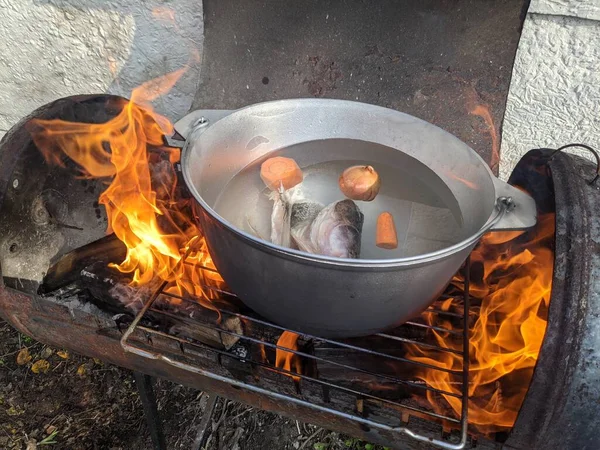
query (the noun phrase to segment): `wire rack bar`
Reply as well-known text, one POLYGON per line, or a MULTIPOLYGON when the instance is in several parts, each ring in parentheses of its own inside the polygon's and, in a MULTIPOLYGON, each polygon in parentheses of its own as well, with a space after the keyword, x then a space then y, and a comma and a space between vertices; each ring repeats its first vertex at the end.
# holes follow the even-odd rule
MULTIPOLYGON (((222 314, 225 314, 282 331, 292 332, 301 336, 305 339, 310 339, 338 346, 339 347, 359 351, 404 363, 416 365, 424 368, 428 368, 458 375, 462 375, 461 371, 442 368, 433 365, 420 362, 379 352, 375 350, 353 345, 300 332, 276 325, 269 322, 246 315, 238 313, 214 306, 214 310, 222 314)), ((375 335, 392 340, 402 340, 403 342, 444 352, 452 352, 463 353, 449 348, 431 344, 427 344, 414 340, 383 334, 375 335)), ((215 324, 214 329, 218 331, 233 335, 241 339, 246 339, 251 340, 252 336, 241 335, 237 335, 229 330, 220 328, 215 324)), ((177 295, 163 293, 162 295, 192 302, 197 305, 197 301, 177 295)), ((285 348, 279 348, 288 352, 297 354, 301 356, 314 357, 311 355, 307 355, 297 351, 285 348)), ((152 308, 151 310, 159 314, 169 315, 170 313, 152 308)), ((267 345, 269 343, 258 341, 267 345)), ((425 328, 435 328, 425 326, 425 328)), ((454 333, 460 335, 462 331, 459 333, 454 333)), ((277 346, 272 347, 277 349, 277 346)), ((176 317, 176 315, 170 315, 176 317)))
POLYGON ((384 403, 436 418, 454 423, 459 424, 460 420, 455 418, 420 409, 409 405, 405 405, 388 399, 339 385, 306 375, 297 373, 284 369, 274 367, 266 363, 237 355, 207 345, 200 342, 190 342, 189 340, 175 337, 163 332, 142 326, 138 326, 139 330, 151 335, 155 335, 174 339, 185 345, 189 345, 206 350, 225 357, 232 358, 268 369, 281 374, 302 379, 335 389, 356 395, 362 398, 366 398, 384 403))
MULTIPOLYGON (((327 360, 327 359, 306 353, 298 350, 290 349, 259 339, 249 336, 243 335, 218 327, 213 327, 214 330, 236 337, 240 339, 271 348, 284 351, 304 358, 322 362, 346 369, 352 370, 399 384, 412 387, 413 388, 426 390, 444 395, 460 398, 462 396, 448 391, 432 388, 426 385, 399 379, 395 377, 370 371, 345 364, 327 360)), ((360 349, 366 353, 377 354, 400 361, 417 365, 459 375, 463 373, 459 371, 443 370, 431 365, 419 363, 418 362, 370 351, 365 349, 360 349)), ((163 312, 164 315, 176 318, 178 316, 163 312)), ((350 347, 354 349, 358 349, 361 347, 350 347)))

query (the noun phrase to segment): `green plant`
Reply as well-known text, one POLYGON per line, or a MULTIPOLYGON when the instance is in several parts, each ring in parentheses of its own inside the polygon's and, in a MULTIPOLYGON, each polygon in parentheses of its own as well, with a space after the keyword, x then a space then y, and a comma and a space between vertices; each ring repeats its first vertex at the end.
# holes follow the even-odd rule
POLYGON ((55 439, 58 433, 58 430, 55 430, 48 436, 41 441, 36 444, 41 445, 47 445, 56 444, 57 442, 55 439))
POLYGON ((21 333, 21 338, 22 342, 26 344, 26 345, 30 345, 34 343, 35 341, 30 337, 26 335, 22 334, 21 333))
POLYGON ((386 450, 392 450, 388 447, 380 447, 376 445, 371 443, 367 443, 356 438, 347 438, 344 442, 344 446, 349 449, 356 450, 379 450, 377 449, 386 450))
POLYGON ((349 448, 355 448, 358 443, 360 442, 358 439, 354 438, 348 438, 344 443, 345 446, 349 448))
POLYGON ((319 442, 314 444, 314 450, 327 450, 328 446, 328 444, 326 443, 319 442))

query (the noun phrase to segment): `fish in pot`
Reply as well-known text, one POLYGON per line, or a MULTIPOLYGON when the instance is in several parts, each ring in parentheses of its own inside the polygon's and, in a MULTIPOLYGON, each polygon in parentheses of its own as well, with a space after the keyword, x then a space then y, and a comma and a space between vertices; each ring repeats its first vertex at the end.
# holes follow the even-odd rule
POLYGON ((279 190, 270 193, 270 197, 274 203, 271 218, 271 242, 284 247, 295 248, 309 253, 342 258, 360 258, 361 238, 364 216, 354 201, 347 199, 337 201, 325 206, 319 203, 305 199, 299 186, 286 190, 281 185, 279 190))

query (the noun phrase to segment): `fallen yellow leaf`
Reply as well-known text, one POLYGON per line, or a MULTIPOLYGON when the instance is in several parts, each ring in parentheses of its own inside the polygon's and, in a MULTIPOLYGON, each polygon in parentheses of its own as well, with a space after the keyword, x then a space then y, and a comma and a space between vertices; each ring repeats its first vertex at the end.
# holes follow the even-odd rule
POLYGON ((50 363, 47 360, 41 359, 32 364, 31 371, 36 374, 41 373, 47 373, 50 367, 50 363))
POLYGON ((77 375, 81 376, 85 376, 87 372, 87 368, 86 368, 85 364, 81 364, 78 368, 77 371, 77 375))
POLYGON ((16 361, 18 365, 25 365, 31 361, 32 357, 29 352, 28 348, 22 348, 19 352, 17 356, 16 361))
POLYGON ((62 351, 57 351, 57 355, 61 358, 64 359, 68 359, 69 357, 69 353, 66 351, 60 350, 62 351))

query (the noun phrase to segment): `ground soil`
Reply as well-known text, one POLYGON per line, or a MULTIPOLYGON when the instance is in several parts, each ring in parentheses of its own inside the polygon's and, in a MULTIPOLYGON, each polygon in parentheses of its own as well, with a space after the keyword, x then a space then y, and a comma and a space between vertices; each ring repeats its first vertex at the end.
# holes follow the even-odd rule
MULTIPOLYGON (((9 449, 43 450, 68 449, 148 450, 152 447, 132 373, 123 369, 78 355, 62 353, 62 349, 50 348, 21 334, 0 319, 0 450, 9 449), (33 368, 40 359, 49 362, 47 372, 34 373, 33 368), (31 358, 17 361, 19 353, 26 347, 31 358)), ((219 399, 210 423, 208 437, 204 446, 205 450, 272 450, 303 449, 319 450, 382 449, 377 447, 309 424, 305 424, 253 409, 241 404, 219 399)), ((154 387, 169 449, 191 449, 206 405, 206 395, 200 392, 159 379, 154 387)))

